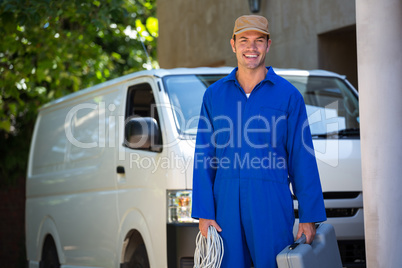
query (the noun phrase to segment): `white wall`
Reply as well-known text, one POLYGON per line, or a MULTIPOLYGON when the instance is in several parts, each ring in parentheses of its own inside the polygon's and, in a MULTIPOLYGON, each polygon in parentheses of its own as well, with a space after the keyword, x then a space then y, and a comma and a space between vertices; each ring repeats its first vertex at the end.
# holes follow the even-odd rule
POLYGON ((368 268, 375 268, 402 267, 402 256, 400 246, 402 239, 402 211, 400 203, 402 184, 402 141, 401 137, 402 125, 402 55, 401 47, 402 41, 402 1, 398 0, 357 0, 357 36, 360 98, 362 169, 364 201, 366 252, 368 268))

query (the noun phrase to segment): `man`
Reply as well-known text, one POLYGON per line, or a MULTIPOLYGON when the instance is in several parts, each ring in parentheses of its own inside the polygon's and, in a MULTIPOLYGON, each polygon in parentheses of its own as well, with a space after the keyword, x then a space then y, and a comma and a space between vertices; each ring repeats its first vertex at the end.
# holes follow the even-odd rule
POLYGON ((199 219, 199 230, 206 237, 208 227, 212 224, 220 233, 224 242, 225 253, 222 264, 224 268, 250 267, 252 259, 255 268, 276 267, 276 255, 287 245, 293 242, 292 232, 294 221, 293 200, 289 185, 291 184, 299 203, 299 217, 300 221, 297 238, 303 233, 307 236, 307 242, 311 243, 315 235, 314 223, 326 220, 325 210, 315 157, 311 153, 313 146, 304 102, 300 92, 288 82, 274 73, 272 67, 265 67, 265 57, 269 50, 271 43, 267 20, 262 16, 241 16, 236 20, 233 35, 230 41, 232 49, 237 58, 238 66, 232 73, 209 87, 204 95, 196 142, 193 183, 193 199, 192 216, 199 219))

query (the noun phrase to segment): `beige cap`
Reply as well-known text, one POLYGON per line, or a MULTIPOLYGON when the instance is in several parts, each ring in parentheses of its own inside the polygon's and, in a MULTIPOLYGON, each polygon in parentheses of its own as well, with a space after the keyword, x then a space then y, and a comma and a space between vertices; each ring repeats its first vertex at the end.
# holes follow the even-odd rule
POLYGON ((243 32, 251 30, 257 31, 265 34, 267 34, 269 39, 270 34, 268 30, 268 21, 265 17, 256 15, 246 15, 238 18, 235 22, 234 30, 233 32, 232 39, 236 35, 243 32))

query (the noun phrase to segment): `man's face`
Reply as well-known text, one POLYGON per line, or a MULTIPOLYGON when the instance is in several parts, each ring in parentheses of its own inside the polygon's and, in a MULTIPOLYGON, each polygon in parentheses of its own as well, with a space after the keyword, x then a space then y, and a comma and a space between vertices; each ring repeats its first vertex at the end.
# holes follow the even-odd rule
POLYGON ((256 31, 247 31, 236 35, 236 42, 232 39, 230 40, 233 52, 236 53, 237 58, 239 67, 243 67, 247 69, 255 69, 262 66, 265 68, 265 58, 266 54, 269 50, 271 40, 267 40, 267 35, 261 33, 256 31))

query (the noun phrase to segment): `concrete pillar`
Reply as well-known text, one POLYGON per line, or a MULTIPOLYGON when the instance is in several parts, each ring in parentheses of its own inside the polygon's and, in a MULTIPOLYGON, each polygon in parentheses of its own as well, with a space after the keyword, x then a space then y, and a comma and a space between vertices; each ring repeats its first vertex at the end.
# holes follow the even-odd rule
POLYGON ((358 78, 360 97, 361 140, 365 226, 367 268, 393 268, 402 267, 402 170, 402 0, 356 0, 357 43, 358 63, 358 78))

